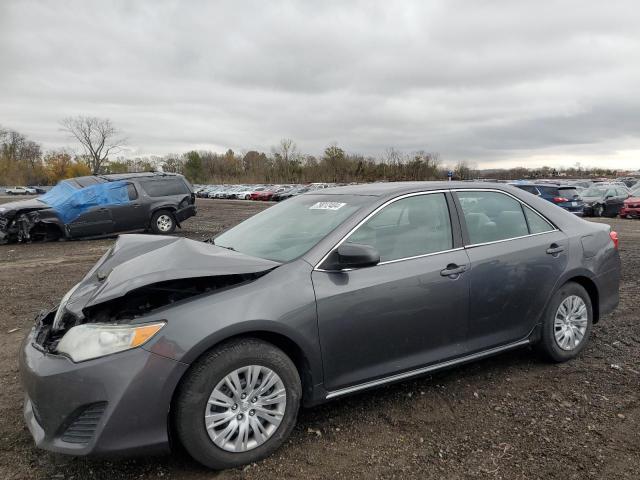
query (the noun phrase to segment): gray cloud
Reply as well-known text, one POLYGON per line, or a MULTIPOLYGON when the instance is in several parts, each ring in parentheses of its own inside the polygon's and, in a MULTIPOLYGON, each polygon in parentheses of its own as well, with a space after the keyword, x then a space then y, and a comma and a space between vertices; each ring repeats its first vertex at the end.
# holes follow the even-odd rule
POLYGON ((307 2, 189 2, 169 1, 123 2, 75 1, 37 2, 6 0, 0 3, 0 125, 20 130, 49 148, 73 144, 60 130, 57 122, 67 115, 85 114, 110 117, 128 136, 132 154, 161 154, 194 148, 268 149, 282 137, 294 138, 302 151, 318 154, 333 141, 350 150, 373 155, 391 146, 404 150, 425 149, 439 152, 445 161, 465 159, 484 166, 572 162, 640 167, 640 101, 635 98, 640 80, 640 48, 639 11, 636 2, 523 1, 307 2))

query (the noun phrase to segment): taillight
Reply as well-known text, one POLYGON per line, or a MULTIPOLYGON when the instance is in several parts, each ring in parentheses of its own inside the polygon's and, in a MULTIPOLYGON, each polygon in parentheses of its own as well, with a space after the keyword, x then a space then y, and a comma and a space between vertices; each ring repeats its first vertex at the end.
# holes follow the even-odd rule
POLYGON ((617 232, 613 231, 610 232, 610 237, 613 242, 615 248, 618 249, 619 245, 619 237, 617 232))
POLYGON ((569 201, 570 200, 564 197, 554 197, 553 200, 554 203, 564 203, 569 201))

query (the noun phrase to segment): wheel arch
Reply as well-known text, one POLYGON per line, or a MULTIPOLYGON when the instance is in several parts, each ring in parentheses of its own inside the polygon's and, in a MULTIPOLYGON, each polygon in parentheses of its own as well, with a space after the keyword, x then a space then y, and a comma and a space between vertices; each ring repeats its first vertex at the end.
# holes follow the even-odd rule
MULTIPOLYGON (((188 363, 192 365, 205 355, 215 348, 228 342, 235 341, 241 339, 257 339, 273 345, 281 350, 292 360, 299 374, 302 386, 302 402, 306 405, 311 405, 317 403, 317 394, 315 385, 321 382, 321 379, 314 379, 313 367, 310 359, 299 343, 289 336, 283 333, 265 329, 254 329, 227 335, 210 342, 205 346, 201 345, 197 352, 190 358, 188 363)), ((189 369, 187 369, 176 386, 172 399, 173 404, 180 385, 189 369)))
POLYGON ((175 205, 168 204, 163 205, 153 206, 150 210, 148 220, 148 226, 150 227, 154 216, 157 212, 165 210, 168 211, 172 214, 174 221, 179 228, 180 224, 177 219, 175 213, 178 211, 175 205))
POLYGON ((152 207, 150 211, 150 218, 156 213, 159 211, 163 210, 167 210, 173 213, 174 213, 178 210, 177 209, 175 205, 167 204, 169 205, 160 205, 152 207))
POLYGON ((600 308, 599 291, 597 286, 595 282, 590 278, 586 276, 582 275, 576 275, 566 280, 563 285, 571 282, 576 283, 582 286, 587 292, 590 298, 592 304, 593 310, 593 322, 594 324, 598 322, 600 318, 600 308))

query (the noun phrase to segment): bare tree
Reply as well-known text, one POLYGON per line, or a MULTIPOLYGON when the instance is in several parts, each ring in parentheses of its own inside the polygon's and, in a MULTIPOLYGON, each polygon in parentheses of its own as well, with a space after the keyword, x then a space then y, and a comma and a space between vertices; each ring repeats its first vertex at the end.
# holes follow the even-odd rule
POLYGON ((293 140, 287 138, 283 138, 277 147, 272 148, 272 152, 275 162, 276 169, 281 176, 287 181, 291 181, 292 175, 292 171, 299 162, 299 154, 297 148, 297 146, 293 140))
POLYGON ((120 136, 120 132, 116 128, 109 119, 93 117, 78 116, 76 117, 68 117, 61 121, 61 127, 79 141, 85 151, 87 158, 87 162, 93 174, 98 174, 101 170, 108 159, 109 155, 119 153, 126 142, 125 138, 120 136))

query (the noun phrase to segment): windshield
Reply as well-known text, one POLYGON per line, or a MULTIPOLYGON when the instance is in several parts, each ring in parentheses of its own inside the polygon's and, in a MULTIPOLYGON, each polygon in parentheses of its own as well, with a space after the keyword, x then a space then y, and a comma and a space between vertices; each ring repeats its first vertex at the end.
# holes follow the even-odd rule
POLYGON ((231 249, 252 256, 282 262, 290 261, 307 252, 336 227, 358 210, 372 201, 371 196, 343 195, 316 195, 301 195, 278 204, 250 218, 215 238, 215 245, 231 249))
POLYGON ((582 193, 583 198, 584 197, 602 197, 606 191, 608 189, 601 187, 590 187, 582 193))
POLYGON ((60 182, 45 194, 38 197, 38 200, 49 205, 53 206, 57 204, 65 201, 69 199, 78 189, 71 181, 66 180, 60 182))

